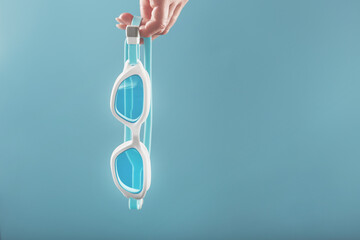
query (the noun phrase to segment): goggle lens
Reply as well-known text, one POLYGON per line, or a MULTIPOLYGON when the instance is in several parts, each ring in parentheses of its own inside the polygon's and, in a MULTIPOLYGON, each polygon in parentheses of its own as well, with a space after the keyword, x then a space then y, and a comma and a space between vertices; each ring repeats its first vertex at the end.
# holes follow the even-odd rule
POLYGON ((140 117, 143 111, 144 92, 143 87, 143 83, 141 77, 138 75, 132 75, 124 80, 120 85, 117 91, 115 99, 115 110, 118 115, 122 118, 129 122, 136 122, 140 117))
POLYGON ((138 193, 142 191, 143 185, 143 163, 142 158, 139 152, 135 148, 131 148, 118 155, 115 161, 115 169, 118 181, 121 187, 129 192, 134 193, 138 193))

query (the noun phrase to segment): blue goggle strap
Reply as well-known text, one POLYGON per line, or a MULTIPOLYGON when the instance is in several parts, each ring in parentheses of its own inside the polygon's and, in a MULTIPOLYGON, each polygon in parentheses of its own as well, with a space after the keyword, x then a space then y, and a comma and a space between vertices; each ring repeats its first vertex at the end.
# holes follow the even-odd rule
MULTIPOLYGON (((151 101, 149 114, 144 124, 144 128, 143 143, 147 148, 150 156, 151 151, 151 147, 152 127, 152 93, 151 95, 151 101)), ((153 38, 150 37, 146 38, 142 38, 144 39, 145 51, 144 57, 145 61, 144 62, 145 68, 149 75, 151 83, 152 81, 152 39, 153 38)))

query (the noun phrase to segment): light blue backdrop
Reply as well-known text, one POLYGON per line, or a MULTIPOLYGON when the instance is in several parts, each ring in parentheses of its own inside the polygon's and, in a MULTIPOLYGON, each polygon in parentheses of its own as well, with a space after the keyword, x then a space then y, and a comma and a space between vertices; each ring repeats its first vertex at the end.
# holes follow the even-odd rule
POLYGON ((224 238, 253 239, 360 239, 360 1, 212 1, 190 0, 170 34, 154 41, 153 71, 154 115, 152 165, 152 185, 140 212, 128 210, 126 200, 113 184, 109 167, 110 154, 122 140, 122 126, 111 114, 109 108, 110 92, 115 79, 122 69, 124 33, 116 28, 114 17, 125 11, 139 14, 137 1, 56 1, 0 0, 0 240, 23 239, 172 239, 195 238, 218 239, 224 238))

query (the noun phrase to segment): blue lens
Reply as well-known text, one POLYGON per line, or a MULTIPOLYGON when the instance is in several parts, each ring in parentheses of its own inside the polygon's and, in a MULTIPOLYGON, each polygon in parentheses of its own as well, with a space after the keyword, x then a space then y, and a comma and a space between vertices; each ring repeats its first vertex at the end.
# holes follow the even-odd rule
POLYGON ((143 163, 142 158, 139 152, 135 148, 131 148, 119 154, 115 161, 115 169, 118 181, 121 187, 129 192, 133 193, 137 193, 141 191, 143 187, 143 163))
POLYGON ((139 75, 132 75, 123 81, 120 85, 117 91, 115 99, 115 110, 118 115, 122 118, 130 122, 136 122, 140 117, 143 111, 143 105, 144 97, 143 84, 142 80, 139 75))

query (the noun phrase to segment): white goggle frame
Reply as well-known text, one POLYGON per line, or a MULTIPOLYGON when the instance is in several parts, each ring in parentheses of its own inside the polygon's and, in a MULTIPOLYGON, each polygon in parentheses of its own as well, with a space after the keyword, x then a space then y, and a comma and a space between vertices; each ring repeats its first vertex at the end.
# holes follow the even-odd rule
MULTIPOLYGON (((149 75, 139 60, 138 60, 136 65, 130 65, 128 60, 125 62, 123 71, 116 80, 111 93, 110 104, 111 111, 115 118, 131 129, 132 137, 130 141, 127 141, 117 147, 112 153, 110 163, 111 171, 114 183, 126 198, 143 199, 151 183, 151 169, 149 152, 145 146, 140 140, 140 132, 142 124, 146 121, 150 110, 151 98, 151 83, 149 75), (138 75, 143 81, 143 91, 144 96, 143 101, 143 112, 137 121, 133 122, 129 122, 118 115, 115 110, 115 103, 116 95, 120 85, 124 80, 133 75, 138 75), (120 179, 118 179, 115 169, 115 162, 117 157, 123 152, 131 148, 135 148, 141 155, 143 162, 143 184, 142 190, 138 193, 132 193, 128 191, 119 184, 120 179)), ((142 205, 142 200, 139 204, 142 205)))

